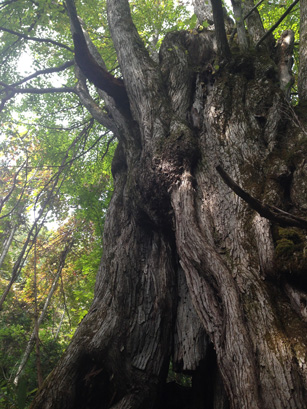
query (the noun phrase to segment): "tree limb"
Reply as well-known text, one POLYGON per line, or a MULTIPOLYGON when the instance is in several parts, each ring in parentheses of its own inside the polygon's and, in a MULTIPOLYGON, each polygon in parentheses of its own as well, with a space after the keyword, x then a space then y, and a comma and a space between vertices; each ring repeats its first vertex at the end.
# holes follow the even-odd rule
POLYGON ((2 251, 0 257, 0 269, 1 269, 3 262, 8 252, 13 239, 15 233, 17 229, 17 225, 14 225, 11 229, 9 236, 6 239, 3 245, 2 251))
POLYGON ((85 37, 80 23, 77 14, 76 8, 73 0, 66 0, 66 3, 71 24, 71 28, 75 49, 75 58, 78 65, 87 79, 100 89, 104 91, 113 98, 119 106, 128 106, 129 101, 123 81, 114 77, 105 69, 100 65, 97 62, 91 53, 87 45, 85 37))
POLYGON ((249 11, 244 17, 244 21, 245 20, 260 6, 265 0, 261 0, 250 10, 249 11))
POLYGON ((88 91, 86 85, 80 78, 76 86, 76 92, 82 104, 89 112, 96 121, 111 131, 115 134, 118 134, 117 129, 114 122, 110 116, 99 106, 91 96, 88 91))
POLYGON ((0 85, 5 86, 7 87, 6 91, 6 95, 5 97, 1 99, 0 106, 0 113, 4 108, 6 102, 12 98, 17 94, 38 94, 59 93, 77 93, 76 89, 71 87, 49 88, 15 88, 3 83, 0 83, 0 85))
POLYGON ((130 104, 136 115, 135 120, 141 120, 143 116, 150 118, 157 107, 161 108, 160 119, 163 123, 164 108, 168 106, 167 95, 160 70, 157 65, 150 56, 134 24, 131 14, 129 3, 127 0, 107 0, 107 11, 110 30, 112 38, 127 91, 130 98, 130 104))
POLYGON ((215 30, 216 38, 218 51, 221 57, 226 57, 228 60, 231 56, 231 54, 226 34, 224 22, 223 8, 221 0, 214 0, 211 2, 213 15, 215 30))
POLYGON ((68 46, 64 44, 57 41, 51 39, 47 39, 35 37, 31 37, 22 33, 17 32, 13 30, 0 26, 0 31, 3 31, 17 36, 24 39, 38 42, 45 43, 49 43, 65 49, 71 52, 73 52, 73 50, 68 46))
POLYGON ((238 40, 239 46, 242 51, 246 51, 248 48, 248 44, 246 32, 244 22, 243 12, 242 7, 241 0, 231 0, 235 19, 237 28, 238 40))
POLYGON ((9 86, 7 86, 10 91, 14 94, 36 94, 57 93, 76 93, 76 92, 75 88, 71 87, 64 87, 36 88, 32 87, 26 88, 16 88, 9 86))
POLYGON ((229 187, 240 197, 249 204, 251 208, 258 212, 261 216, 279 224, 282 226, 286 226, 297 227, 303 229, 307 229, 307 220, 301 218, 293 215, 278 208, 270 205, 264 204, 257 199, 253 197, 247 192, 234 182, 232 178, 225 172, 221 165, 217 165, 216 169, 225 183, 229 187))
MULTIPOLYGON (((245 13, 243 20, 246 21, 247 26, 249 35, 252 39, 255 45, 261 39, 265 32, 261 18, 259 13, 258 8, 263 2, 265 0, 261 0, 254 6, 254 0, 245 0, 243 3, 243 13, 245 13)), ((237 31, 236 29, 235 29, 232 34, 231 39, 232 41, 237 31)))
POLYGON ((64 63, 57 67, 53 67, 41 70, 39 70, 17 82, 9 85, 4 83, 0 81, 0 85, 4 87, 5 88, 13 88, 18 86, 40 75, 44 75, 47 74, 60 72, 74 65, 74 62, 75 61, 71 60, 64 63))
POLYGON ((300 0, 295 0, 288 8, 279 19, 265 34, 258 42, 256 45, 256 48, 258 48, 261 43, 274 31, 285 18, 290 12, 293 8, 299 1, 300 0))

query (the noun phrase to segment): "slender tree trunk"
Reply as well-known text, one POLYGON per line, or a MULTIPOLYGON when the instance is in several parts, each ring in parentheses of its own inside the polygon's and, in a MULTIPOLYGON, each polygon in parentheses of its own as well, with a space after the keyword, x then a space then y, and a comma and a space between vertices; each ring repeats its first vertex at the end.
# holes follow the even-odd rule
MULTIPOLYGON (((277 64, 264 52, 232 56, 212 73, 212 65, 216 57, 212 32, 168 34, 161 48, 159 66, 151 60, 140 40, 130 17, 128 1, 108 0, 108 14, 111 33, 120 64, 129 101, 129 106, 113 100, 112 118, 118 131, 119 143, 113 162, 114 192, 104 230, 104 257, 97 276, 94 301, 89 312, 80 325, 64 357, 45 383, 33 404, 32 409, 124 409, 165 408, 165 382, 170 358, 176 370, 190 373, 194 379, 188 407, 195 409, 213 408, 252 409, 304 409, 307 401, 307 378, 306 271, 306 234, 292 228, 283 228, 256 213, 225 184, 216 169, 218 165, 248 193, 263 202, 307 219, 306 155, 305 132, 307 118, 294 113, 280 87, 277 64), (208 385, 210 369, 212 386, 204 396, 199 385, 208 385)), ((172 407, 184 408, 183 400, 172 407)))
MULTIPOLYGON (((37 280, 37 225, 36 227, 35 235, 34 252, 34 273, 33 277, 34 297, 34 328, 35 350, 35 355, 37 378, 37 384, 39 389, 42 385, 43 381, 41 362, 40 347, 39 330, 39 326, 38 322, 39 318, 38 313, 37 280)), ((35 217, 35 210, 34 215, 35 217)))
POLYGON ((0 257, 0 269, 1 269, 3 262, 9 250, 11 244, 13 240, 13 238, 17 228, 17 226, 14 226, 11 230, 9 235, 7 239, 5 241, 3 245, 2 251, 0 257))
MULTIPOLYGON (((46 299, 42 310, 35 324, 35 328, 34 328, 27 345, 25 351, 23 355, 14 379, 14 384, 17 385, 23 370, 27 362, 32 351, 34 345, 37 338, 38 329, 39 329, 44 319, 49 305, 53 295, 57 287, 58 283, 60 277, 65 264, 66 257, 71 249, 74 241, 70 241, 64 250, 61 255, 59 266, 57 272, 46 299)), ((64 317, 64 312, 62 317, 61 322, 57 331, 55 338, 57 337, 63 317, 64 317)))

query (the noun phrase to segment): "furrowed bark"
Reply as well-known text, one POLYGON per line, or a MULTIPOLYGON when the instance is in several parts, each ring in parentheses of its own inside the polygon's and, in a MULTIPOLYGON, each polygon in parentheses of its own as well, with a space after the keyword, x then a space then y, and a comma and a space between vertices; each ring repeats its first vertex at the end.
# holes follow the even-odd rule
POLYGON ((193 0, 192 3, 194 7, 194 13, 196 14, 198 21, 199 24, 203 24, 204 22, 208 22, 211 26, 213 23, 213 16, 211 2, 210 0, 204 0, 206 1, 198 0, 193 0))
POLYGON ((218 51, 221 57, 226 57, 224 58, 229 59, 231 55, 228 43, 224 24, 224 20, 223 9, 221 0, 215 0, 211 2, 212 8, 214 21, 215 31, 218 51))
POLYGON ((299 97, 301 103, 305 103, 307 100, 307 0, 301 0, 300 3, 300 49, 299 53, 300 59, 299 73, 298 88, 299 97))
POLYGON ((235 19, 237 28, 238 40, 238 41, 241 51, 246 51, 248 48, 248 43, 244 22, 243 13, 241 0, 231 0, 235 19))
POLYGON ((245 191, 238 186, 227 174, 219 164, 216 169, 219 173, 226 184, 240 197, 244 200, 255 210, 263 217, 276 222, 283 226, 290 226, 297 227, 303 229, 307 229, 307 220, 298 217, 290 214, 275 207, 270 206, 262 204, 260 201, 251 196, 245 191))
MULTIPOLYGON (((254 4, 254 0, 245 0, 243 4, 243 9, 244 19, 246 23, 248 30, 249 35, 252 37, 254 44, 258 44, 256 43, 264 36, 265 32, 258 10, 254 4)), ((257 4, 259 5, 265 0, 261 0, 257 4)), ((271 36, 270 41, 272 42, 273 38, 271 36)))
POLYGON ((132 21, 127 0, 108 0, 108 16, 113 40, 118 56, 131 110, 112 113, 120 140, 112 165, 115 189, 106 220, 104 235, 104 257, 97 276, 94 301, 89 313, 82 321, 63 359, 47 380, 33 404, 32 409, 103 409, 184 408, 184 398, 180 403, 169 402, 171 385, 164 386, 171 355, 174 369, 191 374, 194 386, 187 393, 189 409, 219 408, 244 409, 305 409, 307 395, 307 330, 304 304, 306 289, 304 270, 306 238, 295 230, 280 230, 278 225, 262 217, 230 190, 216 171, 217 163, 250 197, 306 220, 306 147, 304 143, 306 118, 290 109, 280 85, 277 64, 265 53, 231 55, 214 71, 217 58, 213 31, 168 33, 161 47, 159 64, 152 61, 140 40, 132 21), (284 236, 299 240, 299 245, 284 256, 284 236), (211 367, 214 374, 213 387, 208 389, 211 367))
POLYGON ((167 132, 168 120, 169 115, 166 108, 169 102, 165 93, 165 89, 160 72, 156 64, 150 57, 133 23, 130 12, 129 3, 125 0, 114 0, 107 1, 108 19, 114 45, 117 52, 119 63, 129 98, 133 117, 140 126, 141 136, 143 141, 156 138, 161 133, 167 132), (155 110, 154 114, 152 110, 153 105, 155 110))

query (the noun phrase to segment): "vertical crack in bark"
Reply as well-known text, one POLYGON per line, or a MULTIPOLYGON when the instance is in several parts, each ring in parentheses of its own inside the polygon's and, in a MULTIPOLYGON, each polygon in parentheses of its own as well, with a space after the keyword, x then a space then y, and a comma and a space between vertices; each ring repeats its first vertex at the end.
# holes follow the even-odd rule
POLYGON ((206 330, 215 346, 220 369, 232 401, 236 405, 240 400, 242 407, 247 407, 262 408, 257 388, 256 364, 251 353, 252 349, 251 341, 244 325, 244 320, 239 300, 238 289, 228 269, 216 251, 208 243, 207 234, 200 230, 195 214, 194 191, 191 181, 191 176, 187 172, 183 174, 180 186, 172 191, 172 202, 176 223, 176 238, 179 257, 187 278, 188 285, 191 292, 194 305, 204 325, 206 330))

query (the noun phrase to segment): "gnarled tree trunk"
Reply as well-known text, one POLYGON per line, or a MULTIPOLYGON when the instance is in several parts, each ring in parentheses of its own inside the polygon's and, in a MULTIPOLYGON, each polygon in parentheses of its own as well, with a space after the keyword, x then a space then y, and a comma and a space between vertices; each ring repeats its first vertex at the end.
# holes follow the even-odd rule
POLYGON ((168 34, 161 48, 159 65, 151 59, 140 40, 131 19, 128 2, 124 0, 108 0, 109 24, 122 72, 127 100, 123 96, 122 83, 116 82, 106 101, 112 116, 112 127, 120 141, 113 161, 114 191, 104 232, 104 256, 97 278, 94 301, 89 313, 82 321, 64 357, 46 381, 33 404, 32 409, 182 408, 301 409, 306 408, 307 390, 306 231, 293 227, 281 226, 261 216, 227 186, 216 169, 218 165, 248 193, 262 202, 307 219, 306 142, 307 117, 294 112, 280 87, 278 64, 269 54, 266 47, 257 51, 234 53, 226 59, 216 53, 213 32, 181 32, 168 34), (170 358, 175 369, 193 375, 193 384, 186 407, 184 399, 172 406, 165 384, 170 358))

